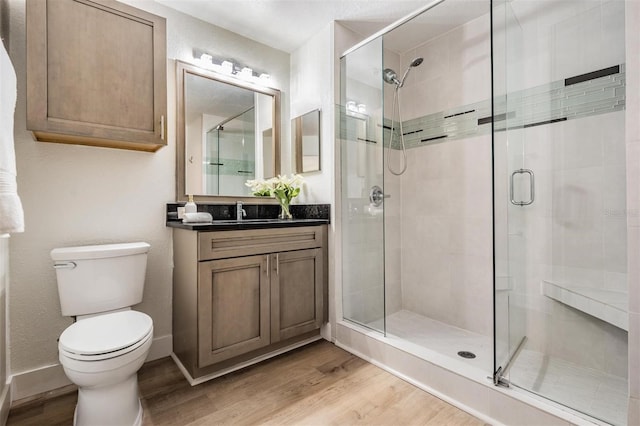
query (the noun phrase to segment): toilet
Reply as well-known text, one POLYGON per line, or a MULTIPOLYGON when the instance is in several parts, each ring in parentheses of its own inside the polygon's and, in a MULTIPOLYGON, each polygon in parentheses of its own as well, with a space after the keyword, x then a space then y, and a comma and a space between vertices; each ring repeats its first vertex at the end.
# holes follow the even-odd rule
POLYGON ((149 244, 143 242, 59 248, 50 251, 56 273, 62 316, 76 316, 76 321, 61 333, 58 346, 60 362, 68 378, 78 386, 78 400, 74 417, 74 425, 141 425, 143 412, 138 393, 137 372, 147 357, 153 339, 153 322, 149 316, 141 312, 133 311, 130 307, 142 301, 149 244))

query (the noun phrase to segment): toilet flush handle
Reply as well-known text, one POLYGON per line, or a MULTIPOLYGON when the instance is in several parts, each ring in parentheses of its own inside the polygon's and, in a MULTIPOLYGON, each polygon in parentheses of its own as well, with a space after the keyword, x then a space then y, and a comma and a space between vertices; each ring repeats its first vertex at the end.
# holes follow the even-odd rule
POLYGON ((71 261, 69 262, 55 263, 54 266, 55 269, 73 269, 78 265, 74 262, 71 261))

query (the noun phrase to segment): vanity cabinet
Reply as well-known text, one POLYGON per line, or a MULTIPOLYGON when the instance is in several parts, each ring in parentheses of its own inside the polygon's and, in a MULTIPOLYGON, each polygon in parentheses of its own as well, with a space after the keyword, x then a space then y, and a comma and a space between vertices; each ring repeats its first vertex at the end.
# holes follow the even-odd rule
POLYGON ((270 263, 273 267, 271 273, 271 341, 276 342, 285 340, 320 328, 322 323, 324 278, 323 273, 324 257, 321 249, 317 248, 272 254, 270 263))
POLYGON ((78 144, 147 151, 155 151, 166 144, 166 122, 167 100, 166 19, 113 0, 39 0, 26 2, 27 40, 27 127, 38 141, 78 144))
POLYGON ((174 354, 193 379, 231 370, 248 363, 252 363, 319 337, 319 330, 326 317, 326 225, 285 228, 199 232, 174 228, 174 273, 173 322, 174 354))
POLYGON ((269 258, 266 254, 203 262, 199 263, 198 306, 198 366, 203 367, 270 345, 270 286, 267 263, 269 258))

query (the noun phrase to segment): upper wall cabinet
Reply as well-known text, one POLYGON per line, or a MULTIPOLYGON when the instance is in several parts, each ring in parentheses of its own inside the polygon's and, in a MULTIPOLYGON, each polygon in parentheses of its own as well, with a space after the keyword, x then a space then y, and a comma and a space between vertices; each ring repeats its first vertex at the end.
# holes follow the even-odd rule
POLYGON ((166 144, 166 115, 167 107, 166 19, 154 15, 112 0, 44 0, 27 2, 27 127, 39 141, 77 144, 148 151, 155 151, 166 144))

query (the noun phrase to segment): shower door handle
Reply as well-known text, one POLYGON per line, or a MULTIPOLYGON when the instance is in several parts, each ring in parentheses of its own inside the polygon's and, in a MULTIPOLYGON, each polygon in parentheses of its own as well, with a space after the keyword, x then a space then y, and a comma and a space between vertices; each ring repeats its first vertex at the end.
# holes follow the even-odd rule
POLYGON ((522 206, 530 205, 534 202, 535 198, 535 180, 533 171, 529 169, 519 169, 512 172, 510 178, 510 200, 513 205, 522 206), (529 174, 530 190, 530 199, 526 201, 516 201, 514 193, 514 177, 518 174, 529 174))

